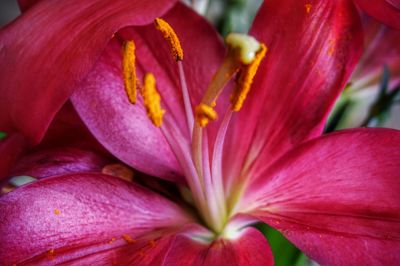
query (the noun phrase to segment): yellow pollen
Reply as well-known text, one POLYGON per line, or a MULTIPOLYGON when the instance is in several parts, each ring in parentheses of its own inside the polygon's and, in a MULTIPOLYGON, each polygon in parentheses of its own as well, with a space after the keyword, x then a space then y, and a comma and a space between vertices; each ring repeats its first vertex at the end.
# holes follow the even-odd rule
POLYGON ((157 30, 161 31, 162 34, 164 39, 168 42, 173 56, 176 61, 182 61, 183 59, 183 50, 180 43, 179 39, 177 35, 171 26, 164 20, 160 18, 156 18, 154 21, 155 26, 157 30))
POLYGON ((154 75, 151 73, 146 73, 144 77, 143 86, 141 92, 148 117, 149 117, 154 125, 158 127, 162 125, 163 120, 163 116, 165 112, 161 107, 161 98, 156 88, 156 81, 154 75))
POLYGON ((208 124, 210 120, 215 121, 218 117, 218 116, 215 110, 210 106, 204 103, 201 103, 195 108, 195 112, 196 120, 200 127, 204 127, 208 124))
POLYGON ((55 209, 54 212, 55 215, 60 215, 61 213, 62 212, 58 209, 55 209))
POLYGON ((130 103, 135 105, 137 98, 137 80, 135 62, 135 45, 133 41, 127 41, 123 44, 122 51, 122 68, 124 84, 124 87, 130 103))
POLYGON ((129 235, 125 234, 121 236, 123 237, 122 238, 129 244, 135 243, 136 241, 132 239, 129 235))
POLYGON ((335 41, 332 39, 331 39, 327 42, 329 43, 329 47, 327 53, 329 56, 332 56, 335 51, 335 41))
POLYGON ((307 13, 310 13, 312 6, 311 4, 305 4, 304 6, 307 13))
POLYGON ((243 105, 244 102, 251 87, 254 78, 256 74, 260 64, 262 60, 265 56, 267 51, 267 47, 261 43, 260 48, 255 57, 253 61, 248 65, 243 65, 243 66, 240 72, 238 81, 235 89, 231 96, 232 111, 239 111, 243 105))
POLYGON ((56 254, 54 249, 49 249, 51 250, 48 250, 46 255, 48 259, 54 259, 56 254))

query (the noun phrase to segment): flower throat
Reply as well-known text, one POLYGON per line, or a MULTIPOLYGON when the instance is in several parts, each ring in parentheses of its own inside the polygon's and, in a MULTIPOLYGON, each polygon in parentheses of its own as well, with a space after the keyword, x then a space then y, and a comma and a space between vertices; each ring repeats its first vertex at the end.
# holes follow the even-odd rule
POLYGON ((145 73, 142 84, 137 77, 135 64, 136 58, 135 51, 136 47, 133 40, 125 41, 122 48, 122 68, 124 87, 130 104, 136 104, 139 92, 142 98, 147 115, 152 123, 161 130, 178 161, 181 167, 192 195, 193 201, 201 218, 208 227, 217 234, 221 234, 232 215, 233 202, 228 202, 231 194, 222 174, 222 153, 225 137, 233 112, 237 112, 241 109, 249 91, 258 68, 267 51, 267 47, 252 37, 242 34, 232 33, 228 35, 225 41, 228 48, 228 52, 221 65, 215 73, 201 100, 193 109, 190 97, 183 66, 184 54, 179 38, 172 27, 164 19, 156 18, 154 22, 155 28, 160 31, 163 37, 168 43, 173 58, 177 63, 180 84, 186 120, 186 131, 182 131, 162 107, 162 99, 157 89, 155 76, 151 73, 145 73), (203 130, 209 123, 218 119, 218 114, 215 109, 219 95, 226 86, 236 76, 236 85, 231 93, 230 100, 230 108, 225 112, 214 141, 213 151, 209 151, 210 147, 207 131, 203 130))

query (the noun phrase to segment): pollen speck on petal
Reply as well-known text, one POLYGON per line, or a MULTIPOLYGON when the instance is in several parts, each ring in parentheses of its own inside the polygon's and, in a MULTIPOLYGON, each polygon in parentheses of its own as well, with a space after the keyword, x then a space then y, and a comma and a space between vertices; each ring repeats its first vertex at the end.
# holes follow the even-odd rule
POLYGON ((122 238, 129 244, 135 243, 136 241, 135 240, 131 238, 132 237, 126 234, 125 234, 121 236, 123 237, 122 238))
POLYGON ((311 11, 312 5, 308 3, 309 4, 305 4, 304 6, 307 13, 310 13, 311 11))
POLYGON ((49 249, 51 250, 48 250, 46 256, 48 256, 46 257, 50 259, 54 259, 56 254, 54 249, 49 249))
POLYGON ((56 215, 60 215, 61 213, 62 212, 58 209, 54 209, 54 214, 56 215))

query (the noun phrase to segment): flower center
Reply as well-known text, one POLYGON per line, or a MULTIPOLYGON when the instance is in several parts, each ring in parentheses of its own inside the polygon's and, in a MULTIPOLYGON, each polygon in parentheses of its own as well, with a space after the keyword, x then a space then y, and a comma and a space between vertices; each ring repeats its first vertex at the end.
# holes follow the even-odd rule
POLYGON ((193 108, 191 102, 183 65, 184 54, 178 37, 172 27, 164 19, 156 18, 155 25, 169 45, 173 57, 177 63, 186 122, 186 130, 182 130, 173 119, 166 113, 161 104, 161 97, 157 90, 155 76, 151 73, 145 73, 141 86, 136 74, 135 61, 135 45, 133 40, 129 40, 124 43, 122 50, 122 69, 125 90, 130 103, 136 104, 138 87, 148 116, 152 123, 161 130, 180 164, 189 188, 192 194, 193 201, 204 223, 215 233, 220 234, 224 229, 231 215, 232 206, 228 206, 229 191, 222 174, 222 152, 226 133, 233 113, 241 109, 248 93, 260 63, 266 54, 267 47, 248 35, 232 33, 226 39, 228 51, 221 65, 215 73, 200 102, 193 108), (218 97, 226 86, 236 76, 236 85, 231 94, 230 102, 232 106, 227 109, 219 126, 215 139, 209 141, 206 127, 210 122, 218 119, 218 114, 215 109, 218 97))

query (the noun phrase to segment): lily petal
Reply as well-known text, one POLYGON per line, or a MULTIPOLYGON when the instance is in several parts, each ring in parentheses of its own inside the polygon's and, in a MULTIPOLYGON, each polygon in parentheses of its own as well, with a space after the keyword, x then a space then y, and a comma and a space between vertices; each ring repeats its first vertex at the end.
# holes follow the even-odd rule
POLYGON ((62 148, 45 150, 31 153, 22 157, 13 167, 11 174, 11 176, 16 176, 25 175, 34 177, 38 179, 52 176, 88 172, 96 172, 101 173, 104 166, 111 163, 110 159, 105 158, 94 152, 72 147, 67 148, 62 148))
POLYGON ((274 262, 272 252, 265 237, 260 232, 253 228, 245 228, 240 234, 240 236, 235 239, 228 240, 220 239, 214 241, 210 244, 196 241, 182 234, 177 236, 174 240, 169 251, 164 260, 164 265, 193 265, 198 266, 203 265, 207 266, 216 265, 274 265, 274 262))
POLYGON ((42 0, 17 0, 18 4, 20 8, 21 12, 23 12, 27 10, 40 1, 42 0))
MULTIPOLYGON (((123 87, 121 64, 121 43, 114 39, 109 45, 84 83, 72 96, 72 102, 85 123, 100 142, 112 153, 118 158, 136 169, 151 175, 179 182, 182 172, 173 153, 159 128, 155 127, 147 116, 140 96, 137 104, 133 106, 129 103, 123 87)), ((164 17, 172 26, 180 39, 185 55, 183 62, 193 104, 198 103, 202 96, 201 92, 205 90, 209 81, 224 55, 224 48, 217 34, 205 20, 183 5, 178 4, 169 12, 164 17)), ((118 33, 119 38, 135 40, 137 50, 137 57, 138 70, 140 78, 146 72, 154 73, 161 96, 161 103, 166 110, 165 117, 169 118, 175 128, 182 131, 182 141, 188 141, 186 121, 178 73, 178 65, 172 57, 169 46, 152 24, 151 26, 124 29, 118 33)))
POLYGON ((371 0, 367 1, 363 0, 354 0, 357 5, 363 10, 371 16, 383 23, 400 31, 400 0, 371 0))
POLYGON ((52 118, 66 101, 76 86, 89 72, 114 33, 123 27, 130 25, 141 25, 150 23, 153 18, 166 12, 176 2, 167 0, 154 2, 140 0, 134 1, 117 0, 110 4, 108 0, 92 0, 88 1, 73 0, 69 1, 40 1, 1 31, 0 61, 8 67, 1 68, 0 75, 2 82, 0 112, 0 130, 8 132, 13 131, 21 131, 33 145, 38 143, 41 139, 52 118))
MULTIPOLYGON (((242 110, 238 114, 235 126, 231 131, 232 139, 229 143, 235 146, 239 154, 230 152, 232 158, 227 159, 226 168, 231 168, 230 173, 237 171, 229 165, 236 165, 247 170, 250 166, 256 172, 267 164, 271 164, 284 153, 293 147, 322 133, 329 112, 335 100, 342 90, 361 54, 362 48, 362 29, 357 11, 350 1, 324 1, 294 0, 285 1, 271 0, 263 3, 250 32, 269 48, 266 57, 260 67, 251 90, 242 110)), ((252 176, 254 172, 247 175, 252 176)))
POLYGON ((350 263, 354 265, 396 265, 400 260, 400 241, 388 238, 384 240, 365 237, 339 236, 336 234, 328 234, 324 232, 321 233, 309 231, 294 230, 289 232, 284 233, 285 236, 312 259, 318 262, 322 265, 347 265, 350 263))
MULTIPOLYGON (((368 257, 369 250, 368 245, 371 240, 371 248, 378 246, 388 248, 395 254, 399 254, 400 248, 400 186, 399 178, 400 166, 398 162, 400 158, 400 131, 385 129, 357 129, 331 134, 306 143, 288 153, 271 168, 267 169, 263 173, 248 191, 248 204, 254 204, 252 214, 280 230, 284 230, 289 236, 292 231, 298 235, 310 233, 310 239, 299 242, 301 247, 312 241, 316 234, 321 234, 323 239, 332 237, 333 244, 341 236, 352 239, 349 243, 357 243, 357 252, 363 254, 368 257)), ((326 254, 322 250, 323 246, 319 247, 315 246, 317 254, 326 254)), ((374 254, 380 254, 376 250, 374 254)))
POLYGON ((400 42, 400 31, 386 27, 370 18, 364 18, 363 22, 365 37, 365 50, 359 63, 351 78, 351 88, 357 90, 372 86, 374 90, 378 88, 384 66, 387 66, 390 74, 390 83, 389 87, 392 88, 400 79, 400 47, 396 44, 400 42))
POLYGON ((108 176, 96 174, 81 174, 43 179, 19 188, 5 195, 0 198, 0 212, 4 218, 0 221, 0 233, 2 241, 2 248, 0 252, 0 262, 7 264, 20 263, 29 261, 42 262, 58 256, 64 261, 72 260, 114 248, 113 243, 118 246, 127 245, 134 242, 136 238, 143 240, 144 236, 149 237, 148 232, 154 238, 159 238, 164 230, 173 230, 187 223, 193 222, 192 218, 183 210, 172 202, 138 185, 108 176))
POLYGON ((0 140, 0 181, 6 177, 7 177, 13 165, 17 159, 22 153, 25 147, 26 143, 24 137, 20 134, 17 133, 7 137, 5 140, 0 140))
POLYGON ((120 43, 114 39, 106 49, 97 63, 95 67, 81 87, 72 95, 71 99, 74 105, 81 117, 97 139, 112 153, 120 159, 138 170, 151 175, 174 181, 180 180, 182 176, 179 165, 175 157, 160 130, 153 125, 147 115, 141 102, 134 106, 130 105, 124 91, 121 78, 120 63, 120 43))
POLYGON ((105 157, 111 157, 110 153, 95 139, 78 115, 70 102, 68 101, 55 116, 48 128, 42 140, 39 145, 35 146, 31 149, 32 152, 56 148, 57 149, 64 147, 75 147, 81 149, 90 150, 99 154, 105 157))

